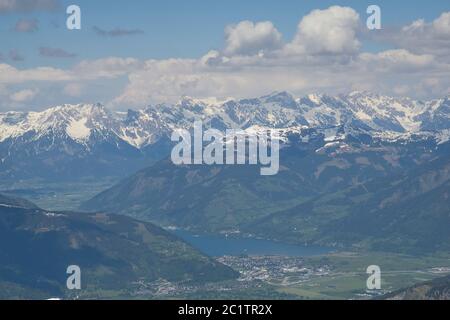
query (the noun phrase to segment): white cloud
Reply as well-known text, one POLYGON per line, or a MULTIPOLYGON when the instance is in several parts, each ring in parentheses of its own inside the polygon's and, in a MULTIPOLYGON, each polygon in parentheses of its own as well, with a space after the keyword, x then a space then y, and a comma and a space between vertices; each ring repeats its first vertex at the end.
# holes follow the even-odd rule
POLYGON ((0 64, 0 83, 8 84, 21 83, 32 81, 62 81, 69 80, 70 78, 69 72, 64 70, 50 67, 41 67, 30 69, 20 70, 14 67, 7 64, 0 64))
POLYGON ((243 21, 237 24, 229 26, 225 29, 226 47, 224 51, 226 55, 253 55, 261 52, 279 49, 282 45, 282 35, 274 26, 271 22, 267 21, 255 23, 248 21, 243 21))
POLYGON ((397 95, 401 93, 415 97, 421 97, 432 94, 436 97, 447 94, 446 90, 450 84, 450 65, 436 62, 432 54, 415 54, 403 49, 397 49, 374 53, 366 53, 356 54, 352 57, 339 59, 328 56, 310 57, 312 56, 288 57, 277 56, 268 58, 262 57, 232 57, 226 60, 217 51, 211 52, 198 60, 188 59, 154 60, 147 61, 144 68, 129 75, 129 82, 125 89, 112 103, 114 107, 137 106, 141 107, 150 103, 177 102, 180 96, 186 95, 201 98, 213 96, 220 98, 232 96, 238 98, 258 96, 274 91, 286 90, 298 95, 302 95, 311 92, 341 93, 357 89, 397 95), (425 84, 418 87, 420 79, 433 78, 433 90, 425 90, 425 84))
POLYGON ((115 78, 133 71, 139 70, 143 63, 137 59, 131 58, 125 58, 110 57, 94 60, 87 60, 81 62, 73 68, 73 73, 76 78, 81 79, 115 78))
POLYGON ((450 36, 450 12, 444 12, 440 17, 435 20, 434 20, 432 24, 433 28, 438 35, 450 36))
POLYGON ((129 74, 129 82, 125 89, 112 103, 115 107, 132 106, 143 106, 150 103, 175 102, 180 96, 187 95, 202 98, 211 96, 224 97, 232 96, 238 98, 243 97, 256 96, 277 90, 287 90, 298 95, 319 91, 334 93, 360 89, 392 94, 402 93, 413 96, 426 92, 418 88, 417 78, 432 78, 436 80, 433 93, 443 95, 450 82, 448 78, 449 65, 435 60, 435 55, 415 53, 405 49, 395 49, 374 53, 359 52, 360 43, 356 37, 360 22, 358 15, 353 9, 335 6, 324 10, 315 10, 303 18, 299 24, 298 31, 292 42, 284 46, 266 44, 271 42, 260 40, 268 38, 269 30, 276 30, 272 25, 265 27, 266 32, 255 32, 257 24, 245 21, 225 31, 228 38, 224 52, 212 50, 199 59, 148 60, 143 68, 129 74), (272 50, 270 55, 257 55, 263 48, 272 50), (268 37, 259 37, 254 34, 264 34, 268 37), (233 40, 228 36, 235 31, 233 40))
POLYGON ((444 12, 437 18, 433 22, 428 23, 423 19, 419 19, 413 22, 409 25, 402 28, 403 33, 399 34, 401 36, 415 36, 419 38, 425 37, 429 39, 450 39, 450 12, 444 12))
POLYGON ((227 61, 229 61, 229 58, 222 56, 222 55, 219 51, 215 50, 212 50, 210 51, 202 57, 200 58, 200 62, 202 65, 209 66, 218 65, 227 61))
POLYGON ((314 10, 302 19, 299 24, 297 33, 291 44, 289 44, 288 49, 297 53, 308 53, 312 54, 331 53, 337 54, 344 53, 352 53, 358 50, 360 43, 356 37, 356 33, 359 22, 359 16, 356 11, 348 7, 333 6, 323 10, 314 10))
POLYGON ((406 50, 402 49, 396 49, 394 50, 388 50, 375 54, 368 53, 364 53, 360 55, 361 60, 375 69, 375 68, 379 71, 389 71, 391 72, 395 70, 399 71, 403 71, 407 73, 416 71, 418 69, 428 68, 431 67, 434 60, 434 56, 428 54, 420 55, 414 54, 406 50))
POLYGON ((144 63, 134 58, 122 58, 110 57, 102 59, 82 61, 71 69, 61 69, 50 67, 40 67, 29 69, 18 69, 8 64, 0 64, 0 83, 9 84, 14 84, 32 81, 52 82, 61 81, 75 81, 116 78, 120 76, 128 74, 139 69, 144 63))
POLYGON ((406 49, 413 53, 426 54, 431 54, 435 55, 437 59, 441 60, 450 61, 450 12, 443 12, 440 16, 433 21, 427 22, 423 19, 419 19, 399 29, 394 28, 382 30, 378 33, 372 33, 370 34, 375 35, 373 40, 390 43, 396 47, 406 49))

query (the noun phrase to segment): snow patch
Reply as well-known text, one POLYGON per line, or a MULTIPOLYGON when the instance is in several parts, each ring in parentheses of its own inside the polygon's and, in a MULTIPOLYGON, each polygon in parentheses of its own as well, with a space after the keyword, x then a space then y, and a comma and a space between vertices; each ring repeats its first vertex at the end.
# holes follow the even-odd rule
POLYGON ((83 118, 79 120, 72 120, 66 130, 67 134, 72 138, 75 140, 84 140, 90 137, 91 131, 86 125, 87 121, 87 118, 83 118))
POLYGON ((322 103, 321 102, 320 97, 316 94, 309 94, 308 97, 309 100, 318 105, 322 103))

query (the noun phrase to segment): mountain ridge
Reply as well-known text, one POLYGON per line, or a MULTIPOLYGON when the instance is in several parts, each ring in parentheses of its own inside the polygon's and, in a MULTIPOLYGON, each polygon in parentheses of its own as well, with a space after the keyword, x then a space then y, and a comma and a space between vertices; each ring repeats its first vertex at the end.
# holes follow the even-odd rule
POLYGON ((32 132, 37 133, 35 139, 51 131, 57 134, 65 134, 75 141, 87 144, 94 131, 101 132, 105 130, 131 145, 139 149, 154 143, 160 134, 174 129, 176 125, 189 128, 193 124, 185 122, 194 119, 201 119, 215 127, 214 120, 220 120, 222 126, 245 129, 255 124, 275 129, 303 126, 312 128, 343 125, 349 122, 357 120, 362 122, 372 130, 377 131, 385 130, 399 133, 443 130, 450 129, 450 123, 441 127, 432 126, 426 121, 444 116, 449 118, 450 106, 449 97, 427 101, 418 101, 407 98, 396 98, 369 93, 353 92, 347 95, 330 96, 323 94, 311 94, 296 99, 287 92, 276 92, 259 98, 235 100, 220 102, 184 97, 177 103, 172 105, 163 104, 151 105, 143 109, 125 112, 114 112, 99 104, 63 105, 49 108, 40 112, 0 112, 0 143, 8 139, 16 139, 32 132))

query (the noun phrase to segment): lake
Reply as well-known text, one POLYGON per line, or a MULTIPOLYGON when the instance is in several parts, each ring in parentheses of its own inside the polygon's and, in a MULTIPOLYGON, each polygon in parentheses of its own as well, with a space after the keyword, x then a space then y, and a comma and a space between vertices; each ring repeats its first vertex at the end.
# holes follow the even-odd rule
POLYGON ((184 230, 174 230, 172 232, 199 250, 211 256, 236 255, 271 255, 294 256, 308 256, 321 255, 335 251, 331 248, 316 246, 309 246, 293 245, 269 240, 265 240, 250 238, 233 238, 220 235, 202 235, 194 234, 184 230))

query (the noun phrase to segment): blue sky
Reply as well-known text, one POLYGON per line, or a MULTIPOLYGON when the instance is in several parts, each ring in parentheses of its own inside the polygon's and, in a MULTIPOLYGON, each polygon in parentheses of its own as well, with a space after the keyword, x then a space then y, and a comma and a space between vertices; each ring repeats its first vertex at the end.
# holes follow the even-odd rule
MULTIPOLYGON (((378 4, 382 9, 382 17, 384 26, 405 24, 419 18, 432 20, 445 10, 450 10, 449 2, 440 0, 411 2, 402 0, 392 1, 309 1, 287 0, 280 1, 268 0, 232 0, 222 1, 200 0, 183 1, 179 0, 154 1, 150 0, 79 0, 77 1, 61 1, 61 8, 50 12, 22 13, 0 15, 0 29, 1 35, 0 52, 8 52, 13 49, 17 50, 27 59, 15 65, 28 67, 41 64, 62 65, 74 63, 83 59, 93 59, 111 55, 122 57, 151 58, 193 58, 201 56, 210 49, 220 49, 223 45, 223 31, 226 26, 243 20, 260 21, 271 20, 286 40, 292 38, 301 17, 314 9, 323 9, 335 4, 350 6, 364 17, 368 4, 378 4), (65 9, 69 4, 78 4, 82 10, 82 30, 71 32, 64 28, 66 18, 65 9), (43 46, 63 48, 67 51, 78 55, 75 59, 60 59, 53 61, 38 56, 38 48, 43 46), (112 38, 100 38, 93 30, 94 25, 106 30, 117 28, 142 30, 144 34, 112 38), (17 33, 11 31, 18 19, 34 17, 39 20, 39 31, 32 33, 17 33)), ((379 47, 369 45, 369 50, 377 50, 379 47)))
MULTIPOLYGON (((71 1, 43 0, 18 0, 31 3, 32 10, 23 11, 20 7, 2 13, 0 0, 0 62, 19 70, 26 70, 45 66, 65 70, 73 68, 82 62, 112 57, 137 59, 142 62, 152 59, 163 61, 170 58, 185 59, 199 59, 213 49, 220 53, 226 46, 226 27, 245 21, 258 22, 269 21, 282 36, 283 43, 289 43, 298 33, 297 27, 301 19, 317 9, 326 10, 332 6, 350 7, 360 18, 360 23, 365 24, 367 5, 378 4, 382 10, 382 25, 386 34, 381 41, 375 37, 360 37, 358 51, 375 54, 386 50, 402 48, 393 39, 391 30, 398 30, 421 18, 428 24, 424 27, 430 29, 432 22, 450 9, 450 2, 440 0, 412 1, 348 1, 246 0, 211 1, 201 0, 182 1, 174 0, 159 1, 137 0, 128 1, 86 0, 71 1), (80 5, 82 13, 82 31, 70 31, 65 28, 65 8, 70 4, 80 5), (15 32, 15 27, 19 20, 34 21, 35 25, 30 32, 15 32), (127 36, 100 36, 94 27, 106 32, 114 30, 131 31, 127 36), (41 49, 54 50, 44 56, 41 49)), ((64 97, 57 93, 59 84, 39 80, 35 81, 15 81, 12 85, 3 80, 3 94, 11 96, 11 90, 38 90, 46 99, 27 99, 30 105, 51 104, 63 101, 64 97)), ((89 86, 96 89, 97 95, 90 90, 84 91, 84 95, 77 97, 73 95, 65 98, 71 102, 94 99, 107 102, 114 98, 112 93, 127 87, 131 71, 101 81, 90 82, 89 86)), ((408 52, 419 55, 437 54, 429 52, 414 52, 413 46, 409 43, 408 52)), ((299 86, 295 93, 302 93, 312 89, 305 85, 299 86)), ((192 90, 194 94, 207 95, 206 89, 192 90)), ((223 95, 234 94, 232 89, 218 92, 223 95)), ((162 100, 162 93, 156 100, 149 96, 149 103, 158 100, 162 100)), ((437 77, 434 73, 429 80, 434 82, 437 77)), ((445 84, 439 93, 448 89, 445 84)), ((246 92, 239 92, 236 96, 243 96, 246 92)), ((249 90, 249 96, 258 90, 249 90)), ((424 34, 423 39, 430 38, 424 34)))

